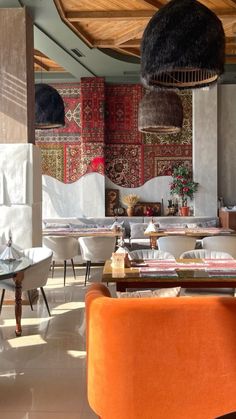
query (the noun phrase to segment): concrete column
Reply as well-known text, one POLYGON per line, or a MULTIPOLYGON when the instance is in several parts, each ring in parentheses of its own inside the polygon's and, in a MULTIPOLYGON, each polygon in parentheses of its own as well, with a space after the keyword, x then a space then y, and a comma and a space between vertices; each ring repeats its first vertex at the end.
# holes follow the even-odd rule
POLYGON ((236 157, 236 85, 220 85, 219 88, 219 162, 218 166, 219 176, 219 196, 223 197, 225 205, 236 205, 236 163, 235 165, 236 157))
POLYGON ((217 84, 211 87, 193 90, 193 176, 195 181, 199 183, 199 187, 194 199, 194 216, 217 216, 217 153, 217 136, 218 127, 217 120, 217 84))
POLYGON ((0 111, 0 143, 34 143, 34 80, 33 57, 33 23, 25 8, 0 9, 0 111))
POLYGON ((33 44, 33 23, 25 8, 0 9, 0 134, 0 242, 5 243, 8 238, 9 228, 12 233, 13 243, 22 248, 42 245, 42 189, 41 156, 40 150, 34 144, 34 95, 33 44))

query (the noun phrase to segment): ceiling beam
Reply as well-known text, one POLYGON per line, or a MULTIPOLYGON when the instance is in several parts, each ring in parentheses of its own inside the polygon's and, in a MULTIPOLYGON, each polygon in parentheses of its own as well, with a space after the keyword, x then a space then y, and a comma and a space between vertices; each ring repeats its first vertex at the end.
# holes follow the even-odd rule
POLYGON ((224 3, 228 3, 226 4, 236 9, 236 0, 224 0, 226 2, 224 3))
POLYGON ((157 9, 158 9, 164 6, 160 1, 156 0, 144 0, 144 3, 148 4, 155 7, 157 9))
POLYGON ((143 34, 144 28, 140 28, 140 27, 129 31, 117 38, 115 40, 116 45, 120 45, 136 37, 140 38, 143 34))
POLYGON ((35 56, 34 58, 34 63, 36 64, 43 69, 47 71, 51 70, 50 69, 50 67, 37 58, 35 56))
POLYGON ((140 58, 140 54, 139 51, 138 51, 135 49, 130 48, 129 50, 125 50, 121 48, 115 48, 115 50, 122 53, 122 54, 126 53, 126 55, 130 55, 140 58))
POLYGON ((131 39, 121 44, 119 44, 119 47, 124 48, 139 48, 141 43, 141 39, 131 39))
POLYGON ((65 17, 71 22, 88 21, 99 21, 103 20, 107 21, 108 19, 112 21, 129 20, 136 20, 134 21, 146 19, 153 17, 154 11, 150 10, 116 10, 114 11, 74 11, 65 13, 65 17))

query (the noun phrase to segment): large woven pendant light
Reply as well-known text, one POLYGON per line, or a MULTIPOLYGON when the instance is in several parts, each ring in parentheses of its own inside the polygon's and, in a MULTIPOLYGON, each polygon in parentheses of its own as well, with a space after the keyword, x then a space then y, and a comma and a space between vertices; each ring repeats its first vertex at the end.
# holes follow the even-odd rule
POLYGON ((148 88, 152 87, 181 88, 196 88, 205 86, 215 82, 224 69, 225 49, 225 37, 222 23, 214 13, 201 3, 196 0, 172 0, 159 10, 150 20, 144 32, 141 45, 141 80, 144 86, 148 88))
POLYGON ((51 86, 43 83, 35 84, 35 129, 46 129, 59 128, 65 125, 65 117, 64 104, 63 100, 57 90, 51 86))
POLYGON ((182 103, 180 98, 174 91, 166 90, 161 90, 157 91, 147 91, 139 105, 138 118, 138 127, 139 131, 146 133, 173 134, 177 133, 181 130, 183 122, 183 110, 182 103))

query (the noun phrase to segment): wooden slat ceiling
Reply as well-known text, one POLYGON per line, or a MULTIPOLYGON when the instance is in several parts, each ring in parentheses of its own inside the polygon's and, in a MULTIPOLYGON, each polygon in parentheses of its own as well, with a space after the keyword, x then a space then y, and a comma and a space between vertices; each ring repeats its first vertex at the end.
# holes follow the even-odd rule
MULTIPOLYGON (((69 0, 53 0, 63 21, 83 40, 92 48, 111 49, 126 54, 140 57, 140 42, 145 28, 153 14, 170 0, 69 0)), ((226 63, 236 63, 236 0, 198 0, 203 4, 216 13, 221 20, 223 25, 226 37, 226 63)))
POLYGON ((65 69, 60 66, 54 61, 48 57, 44 54, 37 50, 34 50, 34 71, 37 72, 45 72, 43 71, 50 72, 65 72, 65 69))

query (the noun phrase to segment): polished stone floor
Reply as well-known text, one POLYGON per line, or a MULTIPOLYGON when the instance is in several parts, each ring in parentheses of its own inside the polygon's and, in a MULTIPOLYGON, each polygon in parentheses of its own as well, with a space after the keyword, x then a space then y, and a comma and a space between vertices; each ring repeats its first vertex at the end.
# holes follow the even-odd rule
MULTIPOLYGON (((0 319, 0 419, 93 419, 97 417, 89 407, 86 394, 86 370, 85 365, 86 359, 84 325, 84 295, 86 290, 83 284, 84 267, 76 267, 76 280, 72 277, 72 273, 69 269, 65 288, 63 284, 63 268, 57 268, 53 279, 49 278, 45 291, 47 296, 51 311, 53 317, 49 318, 41 296, 32 313, 30 306, 24 305, 22 319, 23 332, 21 337, 16 338, 14 332, 15 322, 13 305, 4 305, 0 319)), ((102 268, 92 268, 92 278, 98 279, 97 271, 102 268)))

